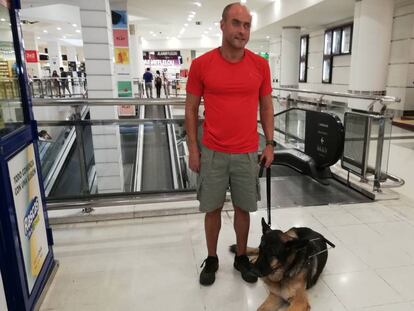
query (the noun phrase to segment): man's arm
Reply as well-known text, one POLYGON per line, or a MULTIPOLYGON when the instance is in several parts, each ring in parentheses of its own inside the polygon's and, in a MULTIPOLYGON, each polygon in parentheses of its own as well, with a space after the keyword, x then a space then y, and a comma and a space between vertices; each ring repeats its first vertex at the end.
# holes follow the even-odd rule
POLYGON ((194 95, 188 92, 186 96, 185 115, 185 126, 187 134, 187 143, 189 151, 189 163, 190 169, 196 172, 199 172, 200 166, 200 151, 198 145, 197 138, 198 120, 198 116, 199 106, 201 101, 201 97, 194 95))
MULTIPOLYGON (((260 106, 260 119, 261 123, 265 136, 266 141, 272 141, 274 132, 274 113, 272 99, 271 94, 259 98, 260 106)), ((269 167, 273 161, 274 153, 274 147, 271 145, 266 145, 262 153, 260 160, 261 162, 264 160, 265 167, 269 167)))

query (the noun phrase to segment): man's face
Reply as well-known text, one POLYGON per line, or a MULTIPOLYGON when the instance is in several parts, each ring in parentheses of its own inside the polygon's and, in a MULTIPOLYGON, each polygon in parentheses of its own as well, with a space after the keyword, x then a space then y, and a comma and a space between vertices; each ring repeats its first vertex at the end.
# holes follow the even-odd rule
POLYGON ((235 49, 243 49, 247 43, 249 39, 250 35, 251 21, 252 17, 248 11, 244 6, 238 5, 233 5, 228 12, 224 19, 221 20, 221 29, 223 33, 223 43, 225 42, 235 49))

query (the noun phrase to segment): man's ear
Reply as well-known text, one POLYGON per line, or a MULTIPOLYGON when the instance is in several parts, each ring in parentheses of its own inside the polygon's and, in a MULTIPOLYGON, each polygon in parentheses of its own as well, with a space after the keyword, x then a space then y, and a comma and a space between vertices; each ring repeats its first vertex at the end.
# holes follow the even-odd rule
POLYGON ((272 230, 269 225, 268 225, 263 217, 262 217, 261 221, 262 225, 262 231, 263 235, 271 231, 272 230))

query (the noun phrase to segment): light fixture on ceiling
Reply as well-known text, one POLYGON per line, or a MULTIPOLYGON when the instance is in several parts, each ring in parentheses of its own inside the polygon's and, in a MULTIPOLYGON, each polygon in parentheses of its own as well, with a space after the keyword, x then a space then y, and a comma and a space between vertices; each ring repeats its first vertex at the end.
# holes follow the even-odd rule
POLYGON ((192 20, 192 18, 188 17, 187 20, 189 22, 193 21, 192 20))
POLYGON ((75 24, 72 24, 73 27, 77 27, 77 24, 73 23, 75 24))
POLYGON ((214 24, 215 26, 219 26, 219 22, 215 22, 214 24))
POLYGON ((0 18, 1 23, 2 22, 5 22, 6 21, 5 18, 0 18))
POLYGON ((81 32, 78 28, 76 31, 76 33, 80 33, 81 32))
POLYGON ((43 30, 43 33, 48 33, 48 31, 47 30, 43 30))
POLYGON ((185 22, 184 27, 188 27, 188 23, 186 23, 185 22))
POLYGON ((212 27, 209 27, 208 30, 211 31, 212 29, 212 27))
POLYGON ((244 4, 248 1, 246 0, 241 0, 240 2, 244 4))
POLYGON ((193 4, 199 7, 203 6, 202 5, 200 2, 193 2, 193 4))
POLYGON ((63 29, 60 27, 55 28, 59 31, 63 29))
POLYGON ((66 39, 66 36, 63 36, 63 39, 66 39))
POLYGON ((266 36, 266 39, 270 39, 270 36, 266 36))
POLYGON ((37 40, 40 40, 42 38, 38 37, 37 36, 37 40))

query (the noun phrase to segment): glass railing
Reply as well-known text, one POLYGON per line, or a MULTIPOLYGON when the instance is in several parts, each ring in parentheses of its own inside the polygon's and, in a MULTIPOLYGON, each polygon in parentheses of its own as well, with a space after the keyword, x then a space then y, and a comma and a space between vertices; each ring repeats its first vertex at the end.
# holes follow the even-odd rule
POLYGON ((79 97, 86 98, 88 97, 87 90, 87 78, 82 77, 73 76, 75 77, 62 78, 58 77, 42 78, 35 78, 29 79, 29 86, 32 97, 37 98, 52 98, 79 97))

